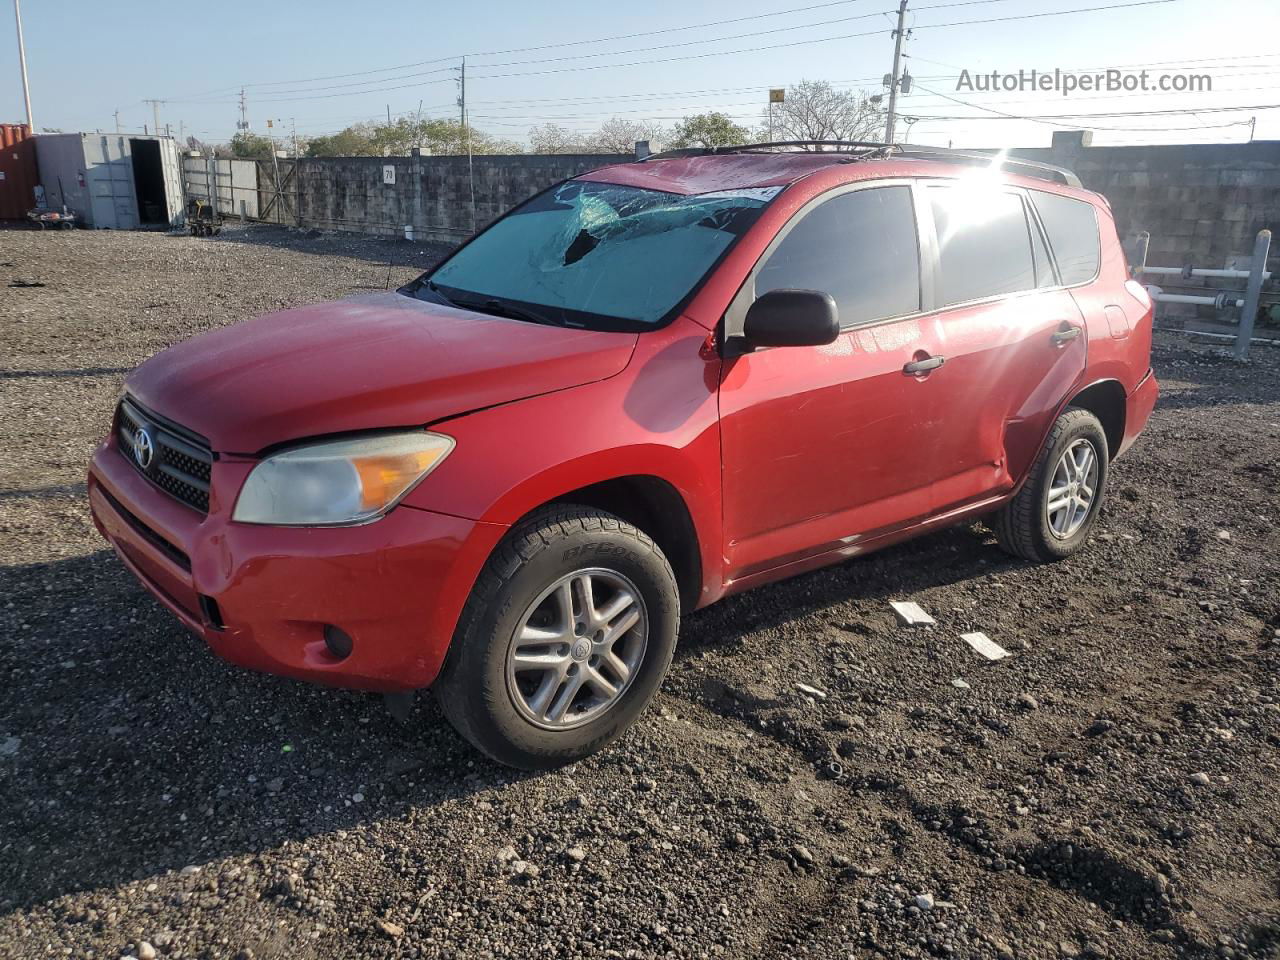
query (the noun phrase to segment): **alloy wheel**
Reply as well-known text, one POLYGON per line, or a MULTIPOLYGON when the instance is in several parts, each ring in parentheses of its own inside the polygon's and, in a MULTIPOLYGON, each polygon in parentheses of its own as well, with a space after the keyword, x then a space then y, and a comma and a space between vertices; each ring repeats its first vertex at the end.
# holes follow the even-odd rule
POLYGON ((513 634, 506 658, 507 688, 514 705, 526 720, 546 730, 568 730, 597 718, 617 704, 639 671, 647 643, 648 619, 642 595, 632 582, 617 572, 599 567, 575 571, 556 580, 525 610, 513 634))
POLYGON ((1061 456, 1052 475, 1045 503, 1045 509, 1050 531, 1057 539, 1068 539, 1077 533, 1087 520, 1094 506, 1099 467, 1098 456, 1092 441, 1081 438, 1073 442, 1061 456))

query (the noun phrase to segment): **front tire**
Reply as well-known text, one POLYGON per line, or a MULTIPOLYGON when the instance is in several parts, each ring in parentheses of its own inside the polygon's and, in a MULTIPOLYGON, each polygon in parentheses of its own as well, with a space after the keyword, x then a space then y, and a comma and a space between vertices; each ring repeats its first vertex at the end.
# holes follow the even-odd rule
POLYGON ((1068 407, 1054 424, 1029 477, 1017 495, 994 515, 993 526, 1000 546, 1009 553, 1034 562, 1050 562, 1066 558, 1081 549, 1087 541, 1104 500, 1109 467, 1108 447, 1105 432, 1094 414, 1082 408, 1068 407))
POLYGON ((445 715, 463 737, 498 762, 524 769, 547 769, 573 762, 604 747, 632 724, 655 694, 670 663, 679 627, 679 598, 670 563, 649 536, 614 515, 582 506, 559 505, 541 510, 513 529, 493 551, 463 610, 448 659, 433 689, 445 715))

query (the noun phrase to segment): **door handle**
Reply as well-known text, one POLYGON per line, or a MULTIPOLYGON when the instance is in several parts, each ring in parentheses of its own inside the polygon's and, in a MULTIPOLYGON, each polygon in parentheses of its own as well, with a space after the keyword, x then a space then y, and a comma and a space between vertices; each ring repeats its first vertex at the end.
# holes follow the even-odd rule
POLYGON ((1074 326, 1067 326, 1052 333, 1052 339, 1055 345, 1063 345, 1077 338, 1081 335, 1081 328, 1074 326))
POLYGON ((945 361, 945 357, 941 356, 933 356, 927 358, 906 363, 903 367, 903 373, 906 375, 914 375, 927 372, 942 366, 945 361))

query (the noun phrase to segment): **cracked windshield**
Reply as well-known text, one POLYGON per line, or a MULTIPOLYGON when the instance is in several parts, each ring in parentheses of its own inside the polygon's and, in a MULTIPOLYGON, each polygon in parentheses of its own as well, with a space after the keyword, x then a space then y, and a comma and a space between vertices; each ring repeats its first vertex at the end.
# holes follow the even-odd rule
POLYGON ((777 193, 779 188, 744 189, 688 196, 620 185, 577 181, 566 183, 542 194, 492 226, 439 268, 413 292, 421 297, 435 295, 457 305, 531 321, 603 329, 643 329, 662 321, 682 302, 777 193))

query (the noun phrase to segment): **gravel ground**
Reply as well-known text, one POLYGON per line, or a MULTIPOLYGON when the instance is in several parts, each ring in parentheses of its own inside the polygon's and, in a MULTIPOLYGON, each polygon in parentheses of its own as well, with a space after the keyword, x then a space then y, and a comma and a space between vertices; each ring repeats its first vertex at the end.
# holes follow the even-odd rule
POLYGON ((0 685, 0 956, 183 957, 1061 957, 1277 956, 1280 951, 1280 791, 1276 790, 1280 719, 1280 353, 1264 351, 1247 367, 1167 339, 1156 348, 1164 395, 1145 438, 1114 470, 1111 496, 1092 547, 1064 564, 1033 568, 1005 557, 983 527, 960 528, 727 601, 687 619, 665 690, 637 728, 604 754, 555 773, 528 777, 493 765, 463 746, 425 697, 407 729, 390 720, 377 698, 250 674, 218 661, 135 584, 90 526, 83 473, 127 369, 168 343, 259 312, 406 280, 441 251, 398 242, 302 235, 264 226, 206 239, 138 233, 0 234, 0 632, 6 681, 0 685), (936 629, 896 627, 888 599, 915 599, 938 618, 936 629), (981 629, 1014 655, 988 664, 957 638, 981 629))

